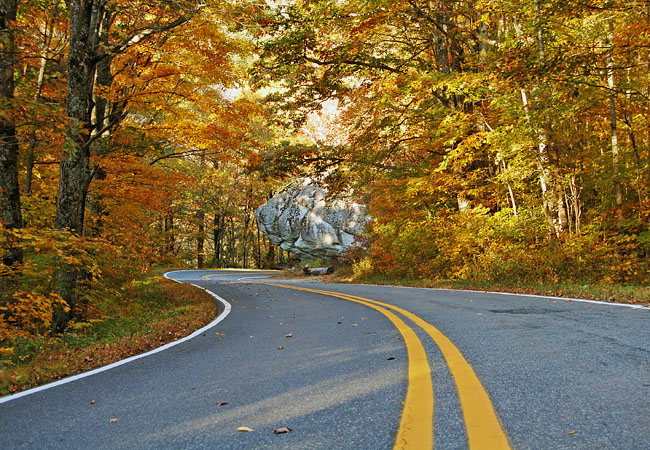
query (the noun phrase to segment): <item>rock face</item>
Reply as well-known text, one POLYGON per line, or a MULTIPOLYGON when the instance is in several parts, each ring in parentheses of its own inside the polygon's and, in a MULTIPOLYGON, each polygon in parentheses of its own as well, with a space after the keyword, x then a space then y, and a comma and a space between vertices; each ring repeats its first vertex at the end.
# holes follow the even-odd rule
POLYGON ((337 256, 353 245, 355 237, 361 233, 368 222, 365 206, 342 199, 327 198, 327 191, 307 180, 268 200, 266 204, 257 209, 255 213, 260 229, 270 240, 274 244, 293 253, 302 259, 337 256))

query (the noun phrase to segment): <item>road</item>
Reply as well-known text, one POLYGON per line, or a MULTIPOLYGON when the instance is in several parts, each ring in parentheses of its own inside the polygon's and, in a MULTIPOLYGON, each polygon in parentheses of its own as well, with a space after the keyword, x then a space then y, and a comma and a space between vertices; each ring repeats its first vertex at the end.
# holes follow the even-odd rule
POLYGON ((229 304, 231 309, 211 328, 176 346, 92 375, 23 396, 0 398, 0 448, 23 448, 362 449, 417 448, 458 449, 470 448, 563 449, 650 449, 650 310, 537 297, 477 292, 318 283, 301 280, 267 280, 261 272, 227 271, 178 271, 169 276, 207 288, 229 304), (274 434, 275 428, 290 427, 290 433, 274 434), (248 427, 254 431, 238 432, 238 427, 248 427))

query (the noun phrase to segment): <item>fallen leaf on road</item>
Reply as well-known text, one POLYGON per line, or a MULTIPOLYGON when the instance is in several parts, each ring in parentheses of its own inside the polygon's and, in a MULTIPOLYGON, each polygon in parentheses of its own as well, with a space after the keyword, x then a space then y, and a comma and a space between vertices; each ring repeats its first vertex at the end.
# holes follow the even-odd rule
POLYGON ((571 435, 573 434, 576 434, 577 432, 577 430, 572 430, 567 433, 571 435))
POLYGON ((221 402, 217 402, 217 406, 224 406, 229 404, 228 402, 220 401, 221 402))
POLYGON ((217 332, 216 335, 219 336, 226 336, 226 334, 217 332))
POLYGON ((293 337, 292 333, 290 333, 285 336, 287 338, 291 338, 293 337))
POLYGON ((351 327, 358 327, 359 325, 355 323, 351 325, 353 326, 351 327))
POLYGON ((292 429, 288 427, 281 427, 273 430, 274 434, 283 434, 288 433, 292 431, 292 429))
POLYGON ((119 422, 119 419, 115 418, 111 418, 109 421, 109 423, 115 423, 119 422))
POLYGON ((385 359, 387 360, 395 360, 395 357, 394 356, 390 356, 385 359))
POLYGON ((237 432, 250 432, 255 430, 251 428, 246 426, 242 426, 237 428, 237 432))

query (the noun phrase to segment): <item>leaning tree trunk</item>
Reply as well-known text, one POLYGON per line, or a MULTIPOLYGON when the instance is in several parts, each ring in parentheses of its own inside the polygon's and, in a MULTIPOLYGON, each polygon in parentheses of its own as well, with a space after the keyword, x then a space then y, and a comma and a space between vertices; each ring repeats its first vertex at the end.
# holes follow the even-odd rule
POLYGON ((0 102, 5 106, 0 114, 0 198, 2 213, 2 222, 6 230, 3 252, 3 264, 10 267, 22 263, 23 256, 19 241, 9 232, 13 229, 22 228, 23 224, 21 210, 20 194, 18 178, 18 144, 15 123, 7 104, 12 102, 14 97, 14 72, 15 48, 13 24, 16 20, 18 0, 1 0, 0 5, 0 102))
MULTIPOLYGON (((90 165, 90 156, 92 143, 101 138, 107 127, 99 128, 93 127, 92 113, 94 108, 93 90, 96 80, 98 65, 112 54, 124 52, 129 46, 162 32, 168 31, 190 20, 203 7, 189 8, 170 2, 170 7, 183 14, 176 19, 145 30, 134 30, 137 34, 128 38, 121 44, 110 49, 100 48, 100 39, 107 36, 108 30, 101 27, 109 27, 113 20, 106 20, 107 8, 113 9, 107 13, 113 14, 117 3, 109 0, 66 0, 69 18, 69 34, 68 75, 66 110, 67 121, 64 145, 62 149, 56 219, 56 229, 79 235, 83 233, 84 215, 88 190, 94 171, 90 165)), ((77 284, 81 277, 85 276, 83 269, 65 264, 60 264, 55 275, 56 290, 68 304, 70 312, 66 313, 60 310, 55 314, 53 322, 53 332, 61 331, 69 320, 74 315, 77 302, 77 284)), ((101 74, 110 76, 110 71, 103 70, 101 74)), ((99 83, 106 82, 100 78, 99 83)), ((100 110, 107 105, 102 104, 100 110)))
MULTIPOLYGON (((67 0, 70 18, 67 97, 66 110, 67 119, 65 140, 61 156, 59 187, 57 201, 56 228, 61 231, 68 231, 76 235, 82 235, 87 194, 93 174, 90 164, 91 115, 93 107, 92 96, 97 60, 99 26, 103 13, 102 6, 104 1, 67 0)), ((60 332, 74 315, 78 300, 77 283, 84 273, 79 267, 61 263, 55 275, 57 293, 67 302, 70 308, 69 313, 59 309, 55 314, 52 326, 54 332, 60 332)))

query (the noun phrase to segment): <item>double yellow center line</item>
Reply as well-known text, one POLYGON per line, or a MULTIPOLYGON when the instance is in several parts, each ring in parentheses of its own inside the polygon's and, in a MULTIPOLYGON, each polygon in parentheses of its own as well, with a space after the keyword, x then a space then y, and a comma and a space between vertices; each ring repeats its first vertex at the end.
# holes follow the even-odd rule
POLYGON ((421 318, 411 312, 393 305, 361 297, 328 291, 271 283, 264 283, 272 286, 309 292, 331 296, 362 304, 380 312, 390 320, 402 335, 406 346, 409 362, 408 370, 409 380, 406 397, 394 449, 431 449, 433 445, 433 426, 434 398, 431 372, 424 347, 412 328, 391 311, 398 312, 424 330, 433 340, 439 348, 446 361, 456 385, 465 423, 469 449, 510 449, 507 437, 494 410, 491 400, 473 369, 456 346, 439 330, 421 318))

